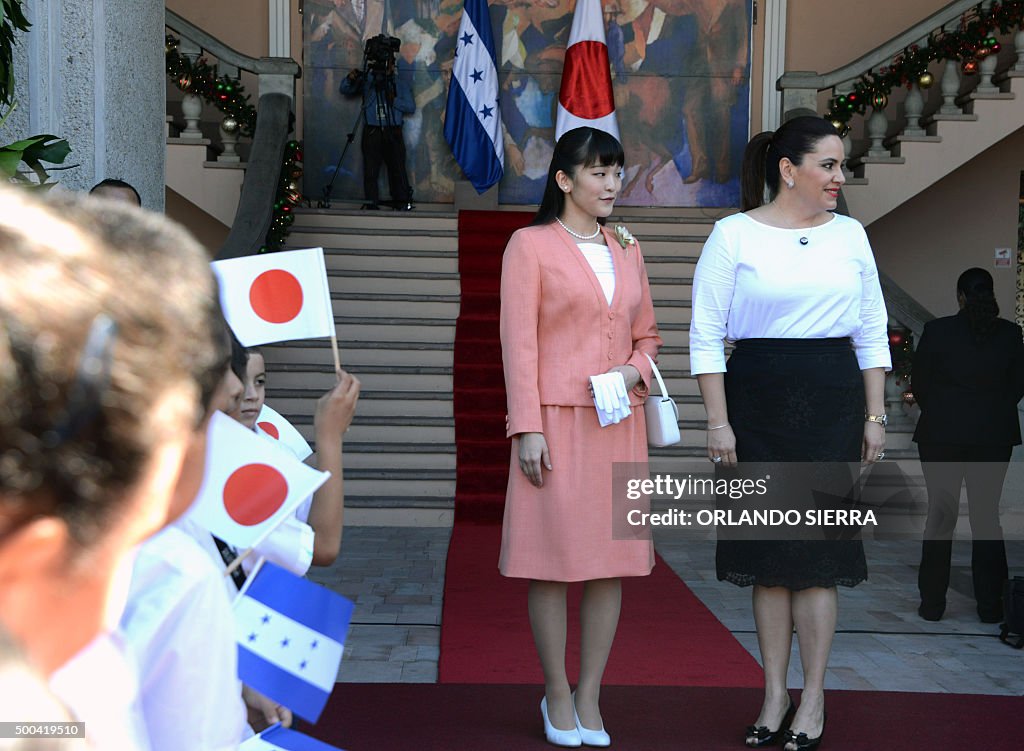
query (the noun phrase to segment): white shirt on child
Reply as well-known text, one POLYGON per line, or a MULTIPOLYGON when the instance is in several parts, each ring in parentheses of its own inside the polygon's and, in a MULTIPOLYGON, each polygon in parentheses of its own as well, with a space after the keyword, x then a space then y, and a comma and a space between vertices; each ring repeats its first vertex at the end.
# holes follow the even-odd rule
POLYGON ((232 583, 199 546, 193 536, 172 524, 140 545, 133 570, 129 596, 119 629, 138 666, 141 695, 141 709, 152 751, 177 751, 185 748, 218 751, 237 748, 246 726, 246 713, 237 672, 237 648, 234 617, 225 583, 232 583))

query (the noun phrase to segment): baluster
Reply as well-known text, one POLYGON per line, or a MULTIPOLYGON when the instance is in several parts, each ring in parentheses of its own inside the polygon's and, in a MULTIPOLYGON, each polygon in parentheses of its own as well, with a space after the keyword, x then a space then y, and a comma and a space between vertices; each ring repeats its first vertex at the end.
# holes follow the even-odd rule
POLYGON ((956 105, 955 100, 959 92, 960 85, 959 64, 956 60, 947 60, 944 69, 940 85, 940 89, 943 99, 943 103, 939 110, 939 114, 945 115, 958 114, 962 114, 961 109, 956 105))
POLYGON ((1016 61, 1013 70, 1019 72, 1024 72, 1024 28, 1022 28, 1014 35, 1014 46, 1016 54, 1016 61))
MULTIPOLYGON (((199 96, 192 93, 186 92, 182 100, 182 109, 186 124, 185 129, 180 133, 180 137, 197 139, 203 136, 198 126, 202 115, 203 103, 199 96)), ((194 66, 201 54, 201 48, 196 44, 187 38, 182 37, 179 42, 178 50, 194 66)))
POLYGON ((978 93, 999 93, 999 88, 992 82, 992 77, 996 70, 998 63, 998 56, 996 52, 991 52, 980 61, 979 68, 980 81, 975 91, 978 93))
POLYGON ((908 136, 922 136, 926 135, 925 129, 920 126, 920 121, 924 106, 924 100, 918 82, 914 81, 911 86, 907 96, 904 102, 904 113, 907 119, 907 123, 903 133, 908 136))
POLYGON ((217 158, 217 162, 237 163, 242 161, 236 150, 236 145, 238 141, 238 137, 239 123, 232 117, 226 117, 221 124, 219 130, 220 135, 223 146, 223 151, 217 158))
POLYGON ((885 103, 880 103, 879 106, 873 106, 873 112, 867 123, 867 130, 870 141, 870 146, 867 153, 867 157, 891 157, 890 151, 883 146, 883 141, 886 135, 888 125, 888 121, 884 111, 885 107, 885 103))

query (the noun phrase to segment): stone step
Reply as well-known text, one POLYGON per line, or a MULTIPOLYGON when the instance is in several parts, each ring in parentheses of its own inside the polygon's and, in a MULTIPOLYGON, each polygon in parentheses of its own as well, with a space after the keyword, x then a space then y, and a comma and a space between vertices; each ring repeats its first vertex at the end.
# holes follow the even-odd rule
POLYGON ((457 239, 454 232, 442 231, 423 232, 412 235, 394 228, 383 230, 373 234, 368 231, 357 234, 345 232, 332 232, 314 228, 307 228, 294 225, 289 235, 288 241, 289 247, 300 248, 319 247, 334 249, 361 249, 375 251, 402 250, 455 250, 457 246, 457 239))
POLYGON ((451 444, 395 443, 361 442, 346 438, 344 445, 344 465, 346 470, 365 470, 387 468, 402 470, 429 469, 454 471, 456 467, 455 445, 451 444))
POLYGON ((295 208, 296 225, 311 228, 338 229, 353 231, 378 228, 383 224, 405 228, 410 231, 431 230, 440 230, 453 231, 457 230, 457 213, 453 211, 447 212, 433 212, 418 210, 411 212, 371 212, 355 210, 332 210, 295 208))
POLYGON ((359 342, 379 342, 416 340, 430 342, 453 342, 455 332, 455 321, 450 318, 400 317, 391 315, 373 316, 336 316, 335 320, 337 335, 341 341, 353 344, 359 342))
POLYGON ((460 283, 458 273, 448 273, 401 271, 373 271, 331 270, 328 274, 332 297, 343 296, 353 293, 370 294, 375 293, 412 295, 427 298, 438 296, 447 298, 460 295, 460 283))
POLYGON ((450 320, 453 326, 458 315, 460 304, 458 295, 440 297, 424 298, 414 295, 395 295, 350 293, 348 294, 332 294, 332 308, 334 316, 349 318, 355 317, 384 318, 391 317, 417 320, 430 319, 450 320))
POLYGON ((334 272, 365 271, 375 271, 458 274, 458 256, 454 249, 428 251, 422 250, 370 250, 363 248, 350 249, 336 248, 325 248, 325 264, 330 275, 334 272))

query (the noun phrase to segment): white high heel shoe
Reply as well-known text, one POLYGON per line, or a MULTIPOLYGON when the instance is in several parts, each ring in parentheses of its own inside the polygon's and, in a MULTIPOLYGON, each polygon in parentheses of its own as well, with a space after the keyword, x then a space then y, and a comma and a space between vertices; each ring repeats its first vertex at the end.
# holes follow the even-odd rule
POLYGON ((599 730, 594 730, 583 727, 575 707, 575 692, 572 696, 576 727, 582 744, 593 747, 607 747, 611 745, 611 740, 610 736, 603 727, 599 730))
POLYGON ((578 726, 568 730, 564 730, 556 728, 550 722, 547 709, 546 696, 542 700, 540 706, 543 720, 546 739, 551 744, 562 747, 580 747, 582 744, 581 737, 578 726))

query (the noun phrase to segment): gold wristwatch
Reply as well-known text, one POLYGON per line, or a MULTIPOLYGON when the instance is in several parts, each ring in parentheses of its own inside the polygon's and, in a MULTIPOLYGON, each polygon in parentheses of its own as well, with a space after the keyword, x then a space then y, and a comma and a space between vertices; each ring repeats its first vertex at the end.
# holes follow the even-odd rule
POLYGON ((880 424, 884 429, 887 425, 888 419, 886 414, 876 415, 869 414, 865 414, 865 422, 874 422, 880 424))

